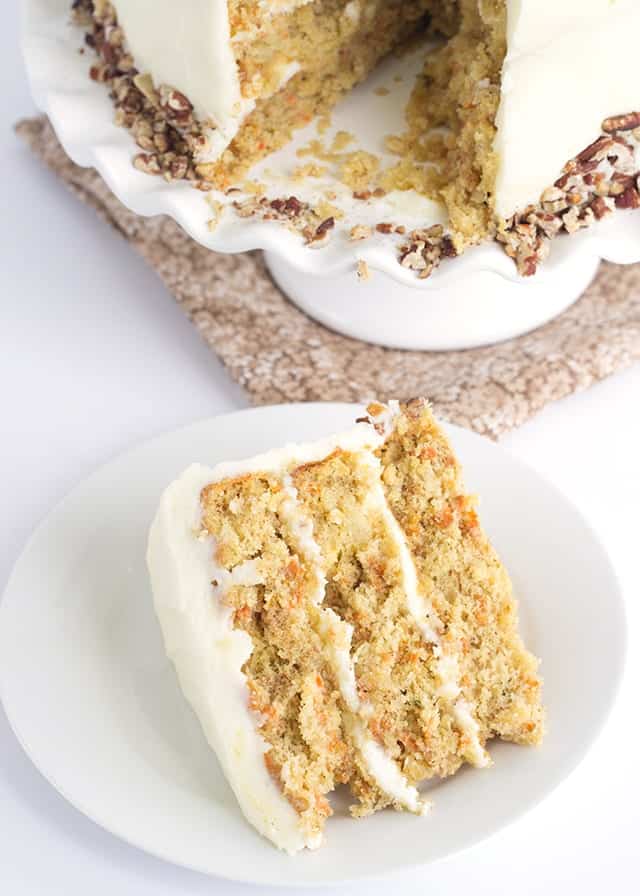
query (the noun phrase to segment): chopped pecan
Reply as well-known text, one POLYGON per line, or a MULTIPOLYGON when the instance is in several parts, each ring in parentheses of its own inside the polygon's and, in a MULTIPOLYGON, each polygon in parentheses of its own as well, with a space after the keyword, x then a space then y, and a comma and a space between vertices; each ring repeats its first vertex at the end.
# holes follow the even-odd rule
POLYGON ((139 153, 134 157, 133 164, 139 170, 147 174, 159 174, 161 170, 157 154, 139 153))
POLYGON ((632 130, 640 126, 640 110, 628 113, 610 117, 605 120, 602 125, 602 129, 607 133, 612 133, 618 131, 625 131, 632 130))
POLYGON ((328 217, 317 227, 315 232, 316 238, 321 238, 331 230, 335 225, 335 221, 334 217, 328 217))
POLYGON ((617 208, 631 209, 640 208, 640 194, 635 186, 629 186, 619 195, 615 199, 615 204, 617 208))
POLYGON ((454 257, 458 254, 453 242, 449 236, 445 236, 442 241, 440 249, 443 257, 454 257))
POLYGON ((556 186, 553 186, 546 189, 541 196, 541 202, 543 209, 549 212, 557 212, 567 208, 568 204, 567 195, 564 190, 556 186))
POLYGON ((614 141, 608 136, 602 135, 580 153, 576 157, 576 162, 581 163, 596 158, 601 159, 605 157, 608 150, 614 146, 614 141))
POLYGON ((613 204, 612 200, 605 197, 597 196, 591 203, 590 207, 594 214, 596 219, 600 220, 610 213, 611 213, 613 204))
POLYGON ((369 226, 362 224, 358 224, 351 228, 349 236, 350 240, 354 241, 358 241, 363 240, 369 238, 372 234, 372 230, 369 226))
POLYGON ((302 212, 303 206, 299 199, 294 196, 289 196, 285 203, 285 210, 288 214, 293 215, 298 215, 302 212))

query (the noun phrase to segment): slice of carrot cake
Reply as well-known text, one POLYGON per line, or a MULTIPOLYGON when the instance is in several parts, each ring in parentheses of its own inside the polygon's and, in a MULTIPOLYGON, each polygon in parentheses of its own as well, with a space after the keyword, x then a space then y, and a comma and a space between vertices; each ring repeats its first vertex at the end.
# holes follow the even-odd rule
POLYGON ((490 764, 486 741, 495 736, 521 744, 539 744, 544 733, 537 662, 518 636, 516 608, 507 574, 479 525, 474 499, 465 493, 458 464, 447 439, 422 399, 404 404, 372 405, 351 431, 312 444, 291 446, 244 461, 188 468, 165 492, 150 532, 148 560, 157 615, 184 694, 193 707, 246 816, 261 834, 289 853, 320 844, 334 788, 347 783, 353 796, 352 815, 362 816, 388 806, 422 815, 430 808, 418 788, 423 780, 454 774, 464 762, 481 768, 490 764))

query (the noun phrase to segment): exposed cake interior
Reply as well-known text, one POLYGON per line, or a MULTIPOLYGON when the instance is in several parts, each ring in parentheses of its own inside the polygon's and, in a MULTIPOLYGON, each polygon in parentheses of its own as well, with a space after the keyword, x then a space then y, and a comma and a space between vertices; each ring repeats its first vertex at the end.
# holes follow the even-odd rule
POLYGON ((472 499, 463 490, 458 464, 424 401, 392 409, 371 405, 370 419, 344 435, 213 469, 193 468, 169 488, 152 529, 149 556, 156 606, 170 657, 248 818, 261 832, 289 851, 317 844, 331 810, 330 796, 339 784, 348 784, 354 799, 352 815, 365 815, 389 805, 423 815, 429 806, 416 788, 423 780, 451 775, 465 762, 480 767, 490 764, 484 744, 493 736, 531 745, 540 741, 543 727, 537 662, 520 641, 509 577, 479 526, 472 499), (198 545, 200 596, 193 597, 193 574, 183 560, 185 530, 198 545), (254 782, 247 783, 247 755, 253 755, 254 782), (239 639, 237 655, 226 646, 229 639, 239 639), (177 518, 176 507, 184 507, 184 524, 177 518), (216 621, 208 635, 208 613, 216 621))
POLYGON ((507 14, 505 0, 457 0, 456 24, 450 37, 439 49, 428 54, 423 72, 417 82, 407 109, 408 128, 398 145, 403 159, 386 174, 383 182, 387 188, 413 188, 444 203, 449 216, 451 233, 457 250, 486 237, 494 232, 495 185, 498 169, 498 157, 495 149, 496 121, 500 98, 502 68, 506 50, 507 14))
POLYGON ((265 24, 260 8, 239 5, 244 9, 243 26, 233 43, 244 97, 257 98, 257 105, 219 160, 200 170, 218 184, 228 185, 244 174, 255 160, 287 143, 295 129, 308 123, 313 117, 328 111, 345 91, 364 79, 381 58, 411 37, 442 41, 442 48, 430 52, 407 109, 407 131, 402 140, 402 161, 381 176, 386 189, 413 187, 426 196, 442 201, 448 210, 456 250, 483 238, 493 231, 493 190, 498 167, 494 151, 495 123, 500 94, 500 73, 506 49, 506 9, 504 0, 384 0, 315 0, 278 14, 278 6, 265 24))
MULTIPOLYGON (((493 148, 501 66, 505 54, 506 0, 299 0, 271 4, 230 0, 223 15, 211 0, 203 6, 202 29, 217 29, 215 37, 222 49, 213 54, 220 71, 207 73, 207 61, 199 42, 182 67, 176 62, 162 71, 166 77, 185 71, 177 90, 193 80, 198 96, 170 95, 171 85, 155 84, 163 110, 179 134, 177 149, 188 148, 194 163, 194 174, 222 190, 241 182, 252 165, 290 140, 295 130, 330 110, 344 93, 365 78, 383 57, 412 39, 442 46, 430 52, 408 106, 406 133, 394 140, 400 156, 399 163, 378 174, 385 189, 414 189, 445 204, 449 213, 456 251, 486 236, 493 228, 493 189, 497 167, 493 148), (213 82, 224 74, 225 85, 215 92, 213 82), (201 65, 203 77, 196 79, 193 73, 201 65)), ((140 0, 118 0, 113 4, 100 0, 78 0, 77 6, 89 12, 111 34, 118 15, 124 30, 115 38, 130 42, 133 62, 142 68, 135 82, 154 104, 153 84, 145 80, 144 66, 150 45, 148 34, 155 28, 154 40, 167 43, 165 57, 183 52, 174 44, 174 32, 166 12, 140 0)), ((197 38, 192 15, 188 25, 195 46, 197 38)))
POLYGON ((287 143, 296 129, 309 123, 313 118, 329 111, 343 94, 366 77, 380 59, 418 30, 426 29, 428 21, 427 11, 433 0, 416 0, 412 4, 402 0, 314 0, 297 4, 293 12, 287 4, 280 13, 277 6, 265 20, 263 7, 254 8, 243 19, 243 29, 232 37, 243 99, 255 100, 255 107, 244 121, 232 142, 215 162, 201 164, 199 171, 218 186, 227 186, 238 181, 256 161, 287 143))

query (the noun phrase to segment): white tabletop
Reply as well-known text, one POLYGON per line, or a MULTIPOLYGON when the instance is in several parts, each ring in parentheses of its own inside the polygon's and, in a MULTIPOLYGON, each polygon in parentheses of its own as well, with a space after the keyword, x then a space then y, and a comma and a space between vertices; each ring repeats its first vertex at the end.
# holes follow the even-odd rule
MULTIPOLYGON (((0 149, 5 198, 0 223, 3 287, 0 363, 0 469, 3 515, 0 524, 0 589, 32 528, 73 485, 98 465, 138 441, 181 424, 247 405, 247 399, 229 378, 150 270, 94 213, 69 195, 11 134, 12 120, 33 113, 17 50, 17 13, 13 4, 5 4, 0 57, 0 83, 4 84, 0 149)), ((604 734, 582 765, 556 793, 516 825, 476 849, 395 881, 409 893, 565 893, 598 894, 625 890, 636 877, 637 834, 640 829, 640 775, 635 755, 640 729, 632 682, 640 676, 637 567, 640 495, 640 413, 640 365, 586 392, 550 407, 503 441, 511 450, 544 472, 587 513, 614 560, 628 600, 631 646, 625 685, 604 734)), ((76 812, 42 779, 18 746, 0 709, 0 892, 18 896, 38 894, 149 896, 247 893, 251 888, 214 881, 155 860, 118 841, 76 812)), ((351 895, 385 893, 392 884, 383 882, 340 890, 351 895)))

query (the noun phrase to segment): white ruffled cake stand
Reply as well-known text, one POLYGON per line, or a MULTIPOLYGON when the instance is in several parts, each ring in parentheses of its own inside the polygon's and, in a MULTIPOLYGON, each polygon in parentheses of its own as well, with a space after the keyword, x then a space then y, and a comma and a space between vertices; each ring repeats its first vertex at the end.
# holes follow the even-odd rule
MULTIPOLYGON (((182 182, 169 183, 136 170, 131 163, 137 149, 130 133, 114 124, 114 110, 106 88, 89 80, 92 51, 81 54, 82 32, 70 23, 70 0, 23 0, 23 51, 34 101, 50 120, 64 149, 78 165, 95 168, 121 202, 140 216, 169 215, 194 239, 209 249, 226 254, 262 248, 272 276, 292 302, 316 320, 345 335, 390 347, 423 350, 465 349, 516 337, 549 321, 570 306, 590 284, 602 259, 624 264, 640 261, 640 215, 622 211, 571 237, 555 239, 550 257, 533 278, 520 278, 512 262, 497 244, 483 245, 445 263, 424 281, 398 263, 396 243, 376 233, 364 242, 349 241, 347 234, 353 224, 370 225, 389 220, 412 229, 441 221, 436 205, 409 193, 395 193, 367 202, 354 201, 350 190, 329 177, 292 183, 290 173, 303 162, 295 153, 317 135, 315 123, 297 133, 293 143, 256 167, 250 177, 265 184, 269 198, 296 195, 300 200, 315 202, 322 191, 331 188, 346 215, 335 227, 331 241, 320 249, 305 246, 300 236, 273 222, 241 217, 226 209, 213 232, 208 225, 213 213, 203 194, 182 182), (365 262, 372 276, 359 282, 355 273, 359 261, 365 262)), ((384 158, 383 136, 403 131, 403 109, 420 62, 420 53, 391 59, 335 108, 330 129, 321 137, 327 144, 340 129, 358 136, 349 149, 364 148, 384 158)), ((216 194, 215 199, 228 204, 229 198, 216 194)))

